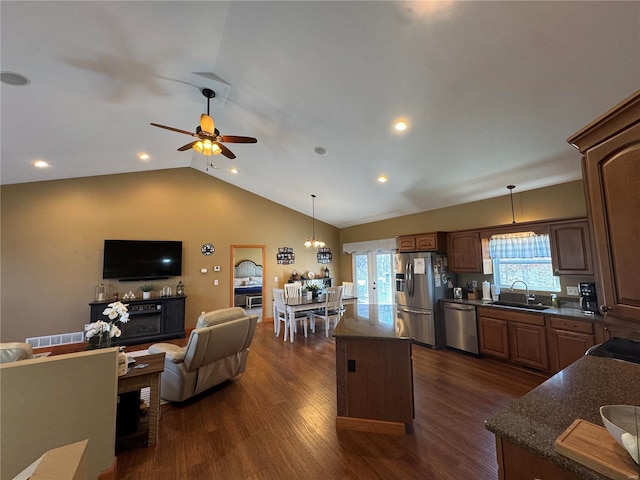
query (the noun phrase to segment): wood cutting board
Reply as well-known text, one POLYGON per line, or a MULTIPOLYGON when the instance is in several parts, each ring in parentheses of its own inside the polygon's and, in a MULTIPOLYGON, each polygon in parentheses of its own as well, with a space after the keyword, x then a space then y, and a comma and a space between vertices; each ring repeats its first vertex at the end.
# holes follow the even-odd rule
POLYGON ((618 444, 605 428, 577 418, 555 441, 555 448, 557 452, 613 480, 639 480, 639 467, 632 459, 623 447, 618 444))

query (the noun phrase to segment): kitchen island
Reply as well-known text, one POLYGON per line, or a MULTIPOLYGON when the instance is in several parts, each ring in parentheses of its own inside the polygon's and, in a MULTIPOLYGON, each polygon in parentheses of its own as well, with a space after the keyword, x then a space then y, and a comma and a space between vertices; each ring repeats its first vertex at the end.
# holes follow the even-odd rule
POLYGON ((349 306, 334 330, 333 335, 336 339, 336 366, 337 408, 336 429, 341 430, 355 430, 404 436, 407 426, 411 425, 414 417, 413 379, 412 362, 412 339, 405 324, 397 318, 395 308, 391 305, 379 305, 358 304, 349 306))
POLYGON ((640 405, 640 365, 615 359, 590 356, 584 356, 527 394, 486 422, 485 427, 496 435, 496 446, 501 480, 519 479, 526 472, 528 478, 553 478, 557 480, 573 479, 602 480, 606 477, 556 452, 553 442, 578 418, 603 427, 599 412, 599 406, 618 404, 640 405))

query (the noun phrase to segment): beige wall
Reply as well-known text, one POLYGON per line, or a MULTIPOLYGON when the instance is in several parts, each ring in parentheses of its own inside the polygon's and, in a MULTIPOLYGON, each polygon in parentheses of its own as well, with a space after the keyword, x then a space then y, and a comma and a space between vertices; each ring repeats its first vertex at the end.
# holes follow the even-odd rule
MULTIPOLYGON (((398 235, 439 231, 454 231, 508 224, 512 222, 511 204, 508 193, 500 197, 419 213, 342 229, 340 243, 345 243, 394 237, 398 235)), ((514 191, 513 197, 515 218, 516 222, 586 217, 587 213, 582 180, 524 192, 514 191)), ((341 254, 341 277, 345 280, 351 279, 351 255, 341 254)))
MULTIPOLYGON (((0 341, 22 340, 26 337, 80 331, 89 319, 89 302, 93 300, 95 285, 101 281, 103 242, 105 238, 183 240, 183 277, 154 281, 158 288, 167 282, 174 290, 178 280, 182 280, 188 297, 186 327, 193 327, 200 311, 231 306, 231 262, 230 245, 267 245, 264 272, 266 292, 265 305, 270 305, 275 275, 280 286, 289 278, 294 268, 298 273, 319 272, 325 267, 317 263, 315 250, 302 247, 312 225, 309 217, 189 168, 3 186, 1 190, 2 212, 0 341), (295 265, 278 265, 275 260, 277 247, 293 247, 296 257, 295 265), (213 256, 205 257, 200 252, 201 244, 211 242, 217 247, 213 256), (213 265, 221 265, 221 272, 213 272, 213 265), (208 268, 208 274, 200 274, 200 268, 208 268), (219 286, 213 286, 214 279, 219 279, 219 286)), ((333 263, 328 266, 337 282, 351 279, 351 256, 341 254, 341 243, 394 237, 403 234, 437 231, 452 231, 512 223, 509 194, 500 197, 341 229, 316 221, 317 233, 333 251, 333 263)), ((526 192, 514 192, 515 217, 518 222, 587 216, 582 180, 526 192)), ((141 282, 108 282, 109 291, 136 290, 141 282)))
MULTIPOLYGON (((177 169, 1 186, 2 233, 1 238, 1 341, 22 341, 27 337, 81 331, 89 320, 89 302, 93 301, 95 285, 101 282, 103 246, 104 239, 136 239, 181 240, 183 244, 183 277, 152 282, 159 288, 166 283, 174 289, 180 279, 185 285, 187 315, 186 326, 193 327, 201 311, 230 306, 231 244, 266 245, 265 279, 267 294, 264 302, 270 306, 274 275, 279 277, 279 287, 290 276, 291 270, 320 272, 322 266, 317 263, 316 251, 302 246, 311 229, 311 218, 190 168, 177 169), (276 264, 277 247, 294 247, 296 264, 285 266, 276 264), (209 257, 202 255, 199 248, 206 242, 214 244, 216 253, 209 257), (213 265, 221 265, 221 272, 213 272, 213 265), (208 274, 200 274, 200 268, 208 268, 208 274), (215 279, 219 280, 219 286, 213 285, 215 279)), ((334 252, 339 251, 339 230, 316 220, 316 232, 334 252)), ((123 282, 105 281, 109 292, 133 290, 140 297, 136 289, 144 282, 123 282)), ((340 255, 335 255, 333 265, 337 272, 340 255)))

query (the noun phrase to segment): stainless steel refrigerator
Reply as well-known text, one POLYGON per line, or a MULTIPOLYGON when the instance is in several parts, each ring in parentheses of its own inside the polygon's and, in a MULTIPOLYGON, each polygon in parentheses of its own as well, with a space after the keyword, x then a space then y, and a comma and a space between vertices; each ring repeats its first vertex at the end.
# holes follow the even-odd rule
POLYGON ((419 253, 400 253, 395 255, 395 270, 396 274, 395 291, 395 298, 398 318, 406 324, 411 332, 415 342, 437 348, 443 347, 445 343, 444 329, 441 315, 438 309, 438 300, 451 295, 447 284, 451 276, 446 271, 446 256, 438 253, 419 253))

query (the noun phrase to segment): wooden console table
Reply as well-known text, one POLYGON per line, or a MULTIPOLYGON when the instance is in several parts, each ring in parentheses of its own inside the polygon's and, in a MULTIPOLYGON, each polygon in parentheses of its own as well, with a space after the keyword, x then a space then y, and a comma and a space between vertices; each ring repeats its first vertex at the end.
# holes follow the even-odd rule
POLYGON ((118 394, 126 393, 139 390, 146 387, 150 387, 149 423, 148 432, 148 447, 157 444, 159 432, 160 404, 160 375, 164 369, 165 353, 158 353, 149 355, 135 357, 136 363, 130 366, 127 374, 122 376, 118 377, 118 394), (147 364, 147 366, 140 368, 136 368, 136 366, 147 364))

